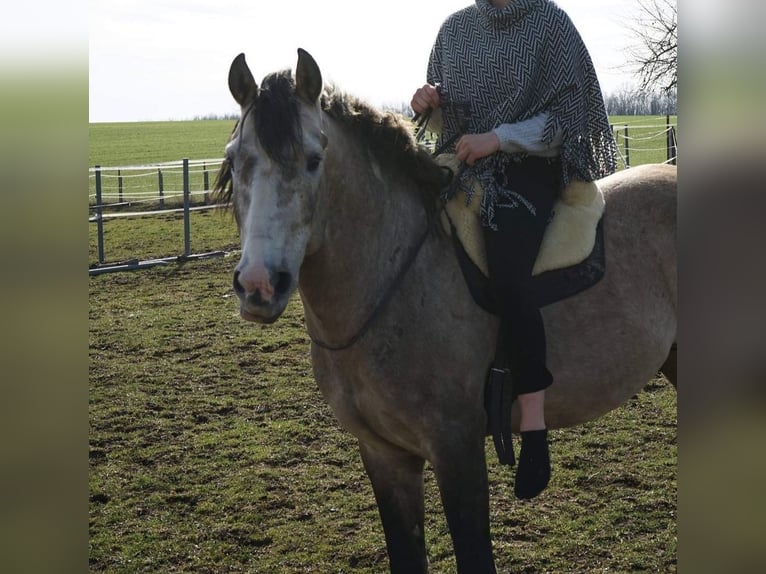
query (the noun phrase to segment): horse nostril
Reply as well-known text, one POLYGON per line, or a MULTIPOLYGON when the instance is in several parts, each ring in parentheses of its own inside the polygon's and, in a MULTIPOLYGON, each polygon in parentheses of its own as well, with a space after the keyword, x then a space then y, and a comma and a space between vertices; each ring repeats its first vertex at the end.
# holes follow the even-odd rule
POLYGON ((282 295, 286 293, 289 289, 292 282, 292 278, 290 272, 279 272, 277 275, 277 280, 275 286, 275 290, 277 294, 282 295))
POLYGON ((234 291, 238 294, 242 294, 246 293, 244 288, 239 281, 239 277, 240 273, 239 271, 235 271, 234 273, 233 282, 233 287, 234 291))

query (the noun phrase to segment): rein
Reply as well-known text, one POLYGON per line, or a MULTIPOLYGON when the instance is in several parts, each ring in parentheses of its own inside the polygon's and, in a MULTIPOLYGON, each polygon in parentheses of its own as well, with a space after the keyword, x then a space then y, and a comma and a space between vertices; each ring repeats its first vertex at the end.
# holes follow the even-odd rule
MULTIPOLYGON (((427 223, 423 232, 416 243, 410 247, 407 257, 391 283, 376 304, 373 310, 356 333, 343 343, 333 344, 318 339, 307 329, 311 341, 322 349, 333 351, 339 351, 348 349, 364 336, 374 322, 383 311, 416 259, 430 231, 431 224, 427 215, 427 223)), ((415 137, 417 142, 421 142, 425 136, 426 128, 431 116, 431 111, 422 116, 417 113, 413 119, 416 123, 415 137)), ((463 134, 459 133, 450 138, 435 150, 432 155, 436 157, 457 140, 463 134)))
POLYGON ((342 344, 335 344, 327 343, 316 338, 307 330, 310 338, 312 342, 321 348, 332 351, 338 351, 347 349, 356 343, 369 329, 375 320, 386 306, 401 283, 416 259, 430 231, 430 223, 426 225, 425 230, 418 240, 410 249, 406 259, 389 286, 378 301, 373 310, 357 332, 342 344))
MULTIPOLYGON (((429 110, 426 114, 422 115, 418 114, 414 115, 413 120, 416 124, 415 134, 416 140, 419 144, 425 138, 426 128, 430 120, 431 116, 433 110, 429 110)), ((440 155, 463 135, 461 130, 449 138, 433 151, 432 156, 436 157, 440 155)))

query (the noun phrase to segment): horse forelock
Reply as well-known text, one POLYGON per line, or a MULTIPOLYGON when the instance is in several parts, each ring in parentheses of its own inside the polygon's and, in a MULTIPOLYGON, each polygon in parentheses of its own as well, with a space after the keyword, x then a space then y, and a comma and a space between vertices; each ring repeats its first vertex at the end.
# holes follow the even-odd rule
POLYGON ((286 70, 281 72, 274 73, 265 77, 255 99, 252 104, 252 117, 256 135, 264 151, 268 157, 281 166, 285 166, 296 159, 301 148, 301 127, 298 97, 295 91, 295 82, 290 71, 286 70))
MULTIPOLYGON (((245 129, 245 124, 250 117, 257 138, 263 150, 270 159, 281 166, 285 166, 296 159, 301 145, 301 127, 298 100, 295 91, 295 83, 289 70, 285 70, 267 76, 251 102, 245 106, 242 116, 233 129, 230 140, 234 138, 239 128, 241 138, 245 129)), ((231 165, 226 158, 222 163, 214 184, 213 190, 219 200, 226 205, 230 204, 233 191, 231 165)))

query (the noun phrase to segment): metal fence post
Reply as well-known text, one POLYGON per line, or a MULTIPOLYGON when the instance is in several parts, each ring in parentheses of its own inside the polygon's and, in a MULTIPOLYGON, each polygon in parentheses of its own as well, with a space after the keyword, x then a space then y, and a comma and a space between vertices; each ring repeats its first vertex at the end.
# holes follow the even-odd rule
POLYGON ((630 168, 630 156, 629 137, 629 133, 628 124, 625 124, 625 132, 624 136, 625 144, 625 156, 626 168, 630 168))
POLYGON ((191 254, 190 239, 190 215, 189 211, 190 205, 189 165, 189 158, 183 158, 183 182, 184 224, 184 254, 187 258, 191 254))
POLYGON ((672 165, 677 165, 677 142, 676 135, 675 126, 671 126, 669 133, 670 143, 670 147, 671 161, 672 165))
POLYGON ((666 115, 666 162, 670 162, 672 158, 671 151, 671 134, 670 115, 666 115))
POLYGON ((670 115, 666 115, 666 131, 667 135, 666 139, 667 157, 667 162, 673 165, 677 165, 676 158, 677 153, 676 144, 676 138, 675 127, 671 125, 670 115))
POLYGON ((209 173, 204 162, 203 163, 203 190, 205 191, 204 196, 204 201, 206 205, 210 203, 209 193, 209 173))
POLYGON ((96 211, 97 233, 98 259, 99 264, 104 264, 104 247, 103 232, 102 189, 101 166, 96 164, 95 169, 96 201, 96 211))
POLYGON ((159 204, 160 208, 164 208, 164 181, 162 172, 160 167, 158 170, 158 182, 159 200, 159 204))
POLYGON ((123 203, 123 178, 121 174, 121 170, 117 169, 118 181, 118 199, 119 203, 123 203))

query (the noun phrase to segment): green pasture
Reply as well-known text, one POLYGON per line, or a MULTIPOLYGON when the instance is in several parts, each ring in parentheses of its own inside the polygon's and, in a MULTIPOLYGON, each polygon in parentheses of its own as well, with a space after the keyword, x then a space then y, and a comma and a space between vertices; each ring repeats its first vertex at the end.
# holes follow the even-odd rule
MULTIPOLYGON (((160 184, 158 171, 162 171, 162 185, 166 196, 165 207, 177 207, 182 204, 183 176, 180 166, 155 166, 167 162, 179 162, 183 159, 197 160, 220 159, 223 154, 223 149, 235 124, 234 120, 200 120, 196 121, 115 123, 97 123, 89 125, 89 167, 102 166, 102 190, 104 204, 118 203, 120 179, 122 186, 122 203, 131 203, 120 208, 132 211, 157 209, 160 184), (142 169, 134 169, 138 166, 153 166, 142 169), (119 172, 116 167, 127 167, 119 172)), ((211 166, 195 166, 190 169, 190 191, 199 193, 212 186, 217 172, 218 164, 214 161, 211 166), (208 171, 206 188, 204 171, 208 171)), ((94 173, 89 173, 89 205, 95 205, 96 182, 94 173)), ((205 203, 204 195, 192 195, 194 204, 205 203)))
POLYGON ((209 159, 222 157, 224 146, 235 124, 234 120, 198 120, 193 121, 141 122, 117 123, 90 123, 89 128, 89 145, 88 154, 89 168, 98 165, 110 167, 143 165, 180 160, 184 158, 195 159, 209 159))
MULTIPOLYGON (((100 165, 106 167, 131 166, 190 159, 204 159, 221 158, 224 146, 235 124, 234 120, 197 120, 189 121, 114 123, 97 123, 89 125, 89 167, 100 165)), ((632 143, 642 152, 633 165, 665 161, 666 157, 658 150, 664 146, 665 138, 659 134, 666 124, 666 116, 612 116, 609 121, 618 129, 618 142, 622 146, 624 142, 620 133, 625 125, 629 125, 629 137, 636 138, 632 143), (644 154, 649 149, 658 153, 644 154), (647 138, 655 135, 656 141, 647 138)), ((677 116, 670 116, 671 124, 677 127, 677 116)))
POLYGON ((668 161, 667 150, 667 131, 670 126, 674 128, 677 136, 677 116, 670 116, 669 123, 667 116, 612 116, 610 118, 619 152, 618 168, 622 169, 626 167, 626 161, 630 167, 650 163, 662 163, 668 161))

